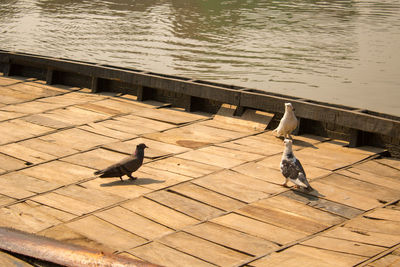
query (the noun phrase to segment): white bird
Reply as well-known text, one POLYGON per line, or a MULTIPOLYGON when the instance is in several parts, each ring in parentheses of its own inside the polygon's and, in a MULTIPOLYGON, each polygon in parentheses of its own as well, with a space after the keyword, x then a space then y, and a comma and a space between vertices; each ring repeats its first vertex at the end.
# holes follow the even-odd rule
POLYGON ((287 183, 289 180, 297 186, 304 188, 309 191, 313 190, 313 189, 308 182, 306 178, 306 174, 300 162, 294 155, 292 149, 292 140, 288 139, 284 139, 284 145, 285 147, 283 152, 281 161, 280 166, 281 171, 286 180, 283 186, 288 187, 287 183))
POLYGON ((296 117, 294 113, 294 109, 291 103, 285 103, 285 112, 277 128, 273 130, 273 132, 277 132, 278 136, 278 137, 283 136, 285 137, 283 138, 288 138, 292 139, 291 135, 290 135, 292 131, 296 129, 298 122, 296 117))

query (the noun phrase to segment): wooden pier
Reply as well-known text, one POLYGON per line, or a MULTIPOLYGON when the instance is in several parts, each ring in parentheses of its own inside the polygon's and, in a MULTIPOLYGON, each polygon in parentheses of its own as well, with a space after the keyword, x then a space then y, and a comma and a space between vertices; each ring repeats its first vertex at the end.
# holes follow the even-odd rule
MULTIPOLYGON (((345 147, 346 142, 308 134, 294 136, 294 153, 302 162, 313 187, 318 191, 308 194, 281 186, 284 180, 278 169, 283 146, 282 140, 265 130, 274 114, 248 108, 239 116, 234 116, 235 106, 223 105, 215 115, 202 112, 188 112, 154 100, 139 102, 136 96, 119 93, 92 93, 88 88, 59 85, 46 85, 44 81, 33 78, 0 76, 0 225, 103 251, 122 255, 165 266, 385 266, 400 265, 400 160, 384 157, 385 149, 369 146, 353 148, 345 147), (102 179, 94 177, 93 172, 119 160, 132 152, 139 142, 151 147, 145 151, 145 163, 136 174, 137 180, 102 179)), ((31 266, 8 254, 0 251, 0 265, 31 266)))

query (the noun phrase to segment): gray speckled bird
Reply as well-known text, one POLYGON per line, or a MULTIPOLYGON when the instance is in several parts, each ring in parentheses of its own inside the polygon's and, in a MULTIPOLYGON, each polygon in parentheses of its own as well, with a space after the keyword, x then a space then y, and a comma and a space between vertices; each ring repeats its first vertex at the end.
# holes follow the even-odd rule
POLYGON ((99 178, 119 177, 123 182, 122 176, 127 175, 130 179, 134 180, 138 178, 132 176, 133 172, 139 169, 143 162, 144 156, 144 149, 148 147, 143 143, 136 146, 135 153, 125 158, 119 162, 112 165, 102 170, 94 172, 95 175, 100 175, 99 178))
POLYGON ((306 174, 300 162, 294 155, 292 149, 292 140, 286 139, 284 141, 285 149, 284 149, 281 161, 280 166, 281 171, 286 180, 283 186, 288 187, 287 183, 289 180, 295 184, 296 186, 304 188, 309 191, 314 190, 307 181, 306 174))

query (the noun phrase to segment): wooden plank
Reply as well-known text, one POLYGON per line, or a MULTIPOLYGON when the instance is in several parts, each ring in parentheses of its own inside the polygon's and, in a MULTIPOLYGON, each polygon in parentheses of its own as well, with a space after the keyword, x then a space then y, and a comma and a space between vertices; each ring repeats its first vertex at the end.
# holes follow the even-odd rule
POLYGON ((0 266, 19 267, 31 267, 34 266, 18 258, 4 252, 0 251, 0 266))
POLYGON ((93 169, 91 169, 69 163, 56 160, 51 162, 35 166, 22 170, 21 172, 27 175, 56 184, 63 185, 77 182, 93 175, 93 169))
POLYGON ((95 189, 115 195, 128 199, 135 198, 144 195, 152 190, 139 186, 137 186, 133 183, 128 180, 128 181, 121 182, 119 178, 112 179, 114 178, 106 179, 98 178, 79 184, 87 188, 91 188, 95 189))
POLYGON ((78 165, 95 169, 103 169, 121 160, 127 156, 127 155, 99 148, 90 151, 77 154, 63 158, 62 161, 63 161, 78 165))
POLYGON ((185 229, 184 231, 196 236, 223 246, 229 248, 255 256, 263 255, 274 250, 278 248, 279 246, 269 241, 253 236, 244 233, 210 222, 206 222, 185 229))
POLYGON ((147 241, 142 238, 109 223, 94 216, 89 216, 66 224, 66 226, 72 229, 78 233, 90 239, 113 248, 117 250, 127 250, 145 243, 147 241))
POLYGON ((50 97, 43 98, 39 101, 47 102, 48 103, 61 104, 67 106, 75 105, 93 101, 98 101, 104 99, 105 97, 98 94, 93 94, 76 91, 77 92, 73 92, 61 95, 50 97))
POLYGON ((111 248, 112 244, 103 244, 91 239, 88 237, 81 234, 69 227, 64 224, 60 224, 49 228, 39 232, 36 234, 50 238, 58 240, 67 244, 71 244, 93 249, 100 251, 111 253, 115 253, 115 248, 111 248))
POLYGON ((141 112, 146 109, 145 107, 141 106, 138 102, 130 101, 120 101, 123 99, 117 99, 115 96, 114 98, 101 100, 93 103, 97 106, 101 106, 109 111, 116 111, 120 113, 121 114, 131 114, 134 112, 141 112))
POLYGON ((20 117, 25 115, 25 114, 20 112, 16 112, 10 111, 0 110, 0 121, 8 120, 20 117))
POLYGON ((195 151, 191 151, 181 154, 177 155, 176 157, 184 159, 211 165, 214 166, 222 168, 226 168, 228 169, 242 164, 246 162, 246 161, 241 160, 230 157, 228 157, 200 150, 193 150, 195 151))
POLYGON ((362 195, 358 193, 343 189, 332 184, 328 185, 319 181, 315 181, 312 185, 318 192, 310 192, 311 195, 323 197, 323 198, 359 209, 363 210, 367 210, 376 207, 382 204, 377 200, 371 196, 369 197, 362 195))
POLYGON ((223 213, 223 211, 214 207, 199 202, 168 191, 162 190, 164 191, 159 191, 153 192, 147 195, 148 198, 162 204, 174 209, 199 220, 205 220, 210 219, 219 215, 223 213))
POLYGON ((141 143, 145 143, 148 147, 146 150, 145 155, 146 158, 156 158, 169 155, 174 154, 185 152, 190 149, 179 146, 171 144, 160 142, 153 140, 145 138, 137 138, 132 140, 122 142, 118 142, 105 145, 104 147, 120 152, 125 153, 132 153, 133 149, 135 149, 136 145, 141 143))
MULTIPOLYGON (((294 139, 293 140, 293 150, 297 150, 305 148, 317 148, 316 145, 320 143, 328 140, 328 138, 323 137, 310 134, 305 134, 301 135, 296 135, 294 139)), ((277 138, 276 133, 271 130, 269 130, 255 136, 253 138, 261 141, 270 145, 279 145, 283 147, 283 137, 277 138)))
POLYGON ((385 165, 390 166, 399 170, 400 170, 400 160, 395 158, 381 158, 374 160, 377 162, 385 165))
POLYGON ((7 205, 14 202, 15 200, 16 199, 0 194, 0 204, 1 206, 6 205, 7 205))
POLYGON ((93 212, 102 207, 95 203, 91 203, 83 202, 79 200, 59 194, 51 192, 46 194, 40 195, 30 198, 31 200, 63 211, 69 213, 79 216, 93 212))
POLYGON ((400 263, 400 256, 395 255, 391 254, 389 254, 377 260, 372 262, 367 265, 369 267, 383 267, 394 266, 398 266, 400 263))
POLYGON ((220 266, 228 266, 237 265, 246 260, 250 258, 249 256, 205 240, 183 232, 179 232, 174 234, 163 237, 159 241, 164 244, 168 246, 191 255, 220 266))
POLYGON ((291 213, 281 210, 270 208, 264 206, 262 207, 250 204, 236 211, 238 213, 245 216, 249 216, 249 217, 287 229, 298 232, 303 233, 311 234, 319 232, 329 227, 328 225, 322 223, 316 222, 308 218, 303 217, 296 214, 291 213))
POLYGON ((339 239, 331 237, 317 236, 301 243, 303 245, 324 249, 331 251, 347 253, 367 257, 371 257, 385 250, 385 248, 379 246, 369 245, 357 242, 339 239))
POLYGON ((18 143, 25 147, 41 152, 52 155, 56 157, 60 157, 64 156, 78 152, 79 151, 70 147, 53 142, 50 140, 47 141, 40 138, 35 138, 27 140, 18 143))
POLYGON ((158 242, 151 242, 151 243, 129 250, 129 252, 138 257, 146 261, 163 266, 170 267, 184 267, 189 266, 210 267, 215 265, 208 263, 197 258, 164 245, 158 242))
POLYGON ((380 233, 350 228, 348 227, 338 227, 331 230, 322 233, 322 236, 337 238, 356 242, 374 245, 376 246, 391 247, 398 243, 400 239, 400 235, 386 234, 380 233))
POLYGON ((151 240, 161 237, 165 235, 173 232, 173 230, 137 214, 127 209, 118 206, 95 214, 98 217, 104 220, 125 230, 135 234, 146 239, 151 240))
POLYGON ((299 245, 294 246, 280 252, 269 255, 255 262, 250 263, 253 266, 321 266, 344 266, 342 267, 352 266, 363 261, 367 259, 366 257, 331 251, 322 249, 299 245))
POLYGON ((17 112, 23 114, 32 114, 45 112, 49 110, 56 109, 61 107, 64 105, 59 104, 49 103, 41 101, 40 102, 40 99, 37 100, 18 104, 10 105, 3 107, 0 109, 9 112, 17 112))
POLYGON ((43 134, 44 134, 53 130, 47 127, 40 126, 36 124, 30 123, 21 119, 14 119, 14 120, 2 122, 0 124, 0 135, 1 139, 0 144, 3 144, 17 141, 22 140, 43 134))
MULTIPOLYGON (((5 154, 0 153, 0 168, 4 170, 9 171, 23 168, 27 166, 25 161, 9 156, 5 154)), ((2 152, 2 147, 0 147, 0 148, 2 152)))
POLYGON ((1 152, 16 158, 23 160, 23 161, 35 164, 54 159, 56 157, 55 156, 39 151, 32 149, 28 147, 24 146, 22 142, 18 142, 20 143, 13 143, 6 145, 0 147, 1 152))
POLYGON ((80 108, 88 110, 93 112, 100 113, 111 116, 122 114, 123 114, 123 112, 117 109, 106 107, 98 103, 94 103, 90 102, 89 103, 79 104, 75 106, 80 108))
POLYGON ((53 192, 60 195, 66 196, 84 203, 93 204, 99 207, 106 207, 125 200, 124 198, 114 194, 109 193, 92 188, 86 188, 81 185, 69 185, 71 186, 63 187, 53 192))
POLYGON ((63 121, 50 114, 42 113, 44 114, 34 114, 23 118, 23 120, 42 126, 43 126, 55 129, 59 129, 73 126, 73 124, 63 121))
POLYGON ((378 209, 372 212, 373 213, 369 213, 366 215, 364 215, 364 217, 373 218, 371 219, 386 220, 391 221, 400 222, 400 210, 391 209, 387 208, 382 208, 384 209, 378 209))
POLYGON ((0 86, 6 86, 18 83, 22 82, 19 80, 14 78, 10 78, 2 76, 0 76, 0 86))
POLYGON ((199 221, 195 219, 173 209, 167 207, 149 199, 144 197, 140 197, 120 205, 125 208, 143 216, 168 227, 178 230, 190 225, 196 224, 199 221))
POLYGON ((289 243, 299 239, 305 237, 307 234, 294 231, 280 227, 254 219, 249 217, 234 213, 229 213, 229 214, 218 217, 211 220, 211 221, 216 223, 248 234, 254 236, 262 238, 281 245, 289 243))
POLYGON ((302 203, 292 199, 284 196, 279 195, 273 197, 261 200, 252 204, 252 205, 265 208, 273 208, 281 211, 281 210, 307 218, 319 223, 324 224, 329 226, 339 224, 345 220, 342 218, 306 205, 302 203))
POLYGON ((365 211, 338 203, 307 194, 303 193, 299 191, 290 190, 283 193, 280 195, 288 197, 305 204, 322 210, 327 211, 333 214, 336 214, 345 218, 350 219, 359 215, 365 211))
POLYGON ((16 84, 10 85, 6 88, 9 88, 18 91, 22 93, 28 93, 37 97, 46 97, 55 96, 64 93, 64 92, 56 88, 45 87, 41 87, 36 84, 32 83, 18 83, 16 84))
POLYGON ((254 154, 257 154, 267 156, 273 155, 277 154, 282 153, 282 149, 283 147, 282 143, 279 144, 267 143, 263 140, 254 136, 248 136, 250 137, 245 137, 232 141, 219 144, 215 144, 218 146, 225 147, 230 149, 234 149, 254 154))
POLYGON ((138 111, 136 111, 132 112, 132 114, 154 120, 165 122, 172 124, 179 125, 199 120, 209 118, 206 116, 200 115, 183 111, 181 111, 177 109, 166 108, 156 109, 147 109, 149 108, 138 111))
POLYGON ((379 220, 366 218, 362 217, 363 218, 359 218, 351 220, 345 224, 345 227, 363 231, 380 233, 394 235, 399 236, 400 234, 400 222, 383 220, 379 220))
POLYGON ((43 180, 32 177, 25 174, 21 172, 13 172, 0 176, 0 188, 6 189, 9 188, 15 188, 33 193, 42 193, 56 188, 60 185, 43 180))
POLYGON ((374 160, 369 161, 359 164, 355 165, 354 168, 363 170, 381 176, 397 178, 400 177, 400 170, 396 169, 380 163, 374 160))
POLYGON ((219 172, 218 172, 193 181, 193 183, 230 197, 249 203, 269 196, 271 194, 277 193, 286 190, 286 188, 241 174, 228 170, 224 170, 219 172))
POLYGON ((400 191, 400 180, 393 177, 382 176, 377 174, 374 174, 368 171, 363 170, 352 167, 353 168, 350 168, 338 171, 337 173, 345 176, 353 178, 370 183, 385 187, 390 188, 397 191, 400 191))
POLYGON ((88 123, 90 124, 80 126, 79 129, 80 129, 93 133, 103 135, 109 137, 115 138, 120 140, 131 139, 137 137, 138 135, 131 133, 124 132, 116 130, 109 128, 104 125, 100 123, 88 123))
POLYGON ((327 185, 334 185, 338 187, 338 188, 342 188, 349 191, 354 192, 360 195, 371 198, 373 197, 379 201, 388 202, 392 200, 400 198, 400 192, 389 188, 380 186, 365 182, 359 180, 346 177, 336 173, 328 176, 318 181, 327 185))
POLYGON ((58 224, 62 223, 62 221, 55 217, 43 211, 36 208, 36 204, 31 202, 22 202, 0 209, 0 225, 28 232, 33 233, 43 230, 52 226, 58 224))
POLYGON ((45 113, 46 117, 47 117, 54 120, 60 121, 67 124, 74 125, 81 125, 83 124, 105 119, 109 117, 109 115, 106 115, 102 113, 98 113, 90 111, 86 109, 76 108, 78 107, 72 106, 71 107, 63 108, 50 111, 49 111, 45 113))
POLYGON ((214 166, 187 160, 174 157, 170 157, 168 158, 152 162, 147 164, 148 167, 174 172, 179 174, 196 178, 209 174, 221 169, 221 168, 214 166))
POLYGON ((76 217, 76 216, 70 213, 65 212, 61 210, 50 207, 30 200, 26 200, 24 203, 29 206, 29 208, 35 212, 42 213, 40 214, 44 214, 49 217, 50 217, 50 220, 54 220, 54 219, 62 222, 66 222, 71 220, 76 217))
POLYGON ((133 184, 141 186, 152 190, 156 190, 171 186, 192 179, 192 178, 187 176, 181 175, 167 171, 147 167, 148 163, 140 168, 141 169, 134 174, 140 179, 135 180, 133 184))
POLYGON ((197 161, 208 164, 212 163, 214 165, 226 168, 230 168, 236 165, 242 164, 248 161, 256 160, 262 158, 263 156, 246 152, 231 149, 215 146, 211 146, 207 147, 201 148, 195 151, 191 151, 180 155, 178 157, 189 159, 197 161))
POLYGON ((75 149, 81 151, 86 150, 90 148, 108 143, 115 142, 116 139, 99 135, 81 130, 76 128, 65 130, 63 131, 59 131, 55 133, 41 137, 42 140, 49 142, 54 142, 67 147, 75 149))
POLYGON ((158 133, 145 134, 144 137, 158 141, 173 144, 179 145, 184 147, 193 148, 199 148, 212 143, 216 143, 226 141, 243 136, 243 133, 241 133, 220 129, 210 127, 199 124, 193 124, 186 126, 165 131, 166 132, 158 133))
POLYGON ((220 209, 227 211, 231 211, 245 205, 244 203, 228 197, 217 193, 189 182, 185 183, 175 186, 171 187, 170 190, 207 204, 220 209))

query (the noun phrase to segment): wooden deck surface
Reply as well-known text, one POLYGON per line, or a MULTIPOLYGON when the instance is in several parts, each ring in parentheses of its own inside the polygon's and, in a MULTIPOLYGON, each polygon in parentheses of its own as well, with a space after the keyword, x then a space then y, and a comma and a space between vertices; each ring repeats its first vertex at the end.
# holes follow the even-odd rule
MULTIPOLYGON (((91 94, 88 89, 46 85, 41 81, 16 77, 0 77, 0 226, 10 227, 60 240, 109 252, 114 252, 166 266, 352 266, 356 265, 379 266, 400 266, 400 160, 380 157, 381 149, 372 147, 346 148, 344 142, 310 135, 294 136, 295 155, 301 160, 313 187, 318 191, 308 194, 280 186, 284 180, 278 168, 283 148, 282 140, 263 130, 274 115, 249 109, 239 118, 233 116, 233 108, 225 105, 217 115, 185 112, 155 101, 137 102, 133 95, 91 94), (145 163, 135 175, 139 179, 122 181, 117 178, 102 179, 94 177, 93 172, 114 163, 133 151, 136 145, 143 142, 150 148, 145 151, 145 163)), ((0 264, 10 264, 12 256, 0 252, 0 264)))

